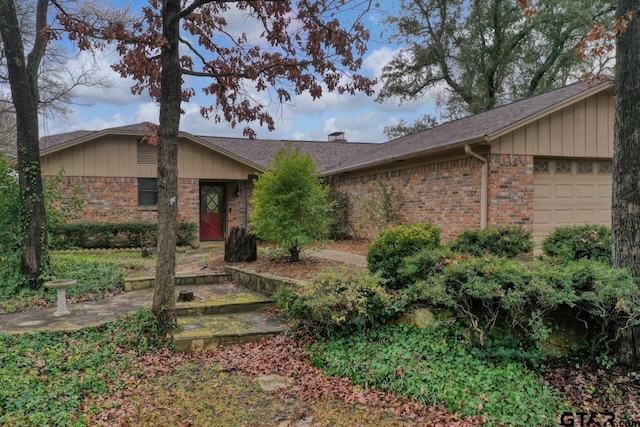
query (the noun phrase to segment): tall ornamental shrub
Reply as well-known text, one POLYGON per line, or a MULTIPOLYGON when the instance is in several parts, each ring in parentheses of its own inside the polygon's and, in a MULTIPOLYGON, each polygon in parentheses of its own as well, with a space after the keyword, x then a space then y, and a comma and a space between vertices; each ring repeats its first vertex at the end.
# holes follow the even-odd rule
POLYGON ((295 262, 299 260, 299 254, 302 247, 316 241, 324 239, 328 235, 330 222, 329 213, 333 207, 329 199, 329 187, 323 183, 312 157, 308 154, 301 154, 299 148, 293 149, 289 145, 277 152, 268 168, 256 181, 253 196, 253 211, 250 218, 250 225, 254 234, 264 241, 275 243, 290 253, 290 261, 295 262))

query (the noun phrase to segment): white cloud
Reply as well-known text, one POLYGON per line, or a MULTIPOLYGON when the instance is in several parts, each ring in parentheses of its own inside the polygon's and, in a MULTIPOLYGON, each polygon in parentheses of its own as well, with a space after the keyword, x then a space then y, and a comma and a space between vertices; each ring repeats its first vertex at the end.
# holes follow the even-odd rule
POLYGON ((81 119, 81 113, 77 110, 73 110, 68 115, 54 119, 41 119, 40 132, 41 136, 51 135, 79 130, 101 130, 106 128, 122 126, 131 123, 131 122, 122 117, 121 113, 112 113, 110 116, 104 115, 95 116, 87 121, 81 119))
POLYGON ((66 62, 66 66, 75 76, 84 71, 91 73, 94 80, 104 82, 106 86, 99 85, 79 86, 74 89, 74 95, 80 103, 91 106, 102 103, 115 105, 130 104, 137 102, 144 98, 143 96, 131 94, 131 88, 134 84, 133 80, 129 78, 123 78, 110 67, 120 59, 116 52, 101 51, 93 54, 85 52, 81 52, 78 56, 71 59, 66 62))

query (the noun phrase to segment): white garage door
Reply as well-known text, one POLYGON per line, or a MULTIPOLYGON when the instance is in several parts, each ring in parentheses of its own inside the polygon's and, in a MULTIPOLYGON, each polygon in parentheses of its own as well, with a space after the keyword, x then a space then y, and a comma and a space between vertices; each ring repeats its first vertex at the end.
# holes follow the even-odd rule
POLYGON ((610 160, 597 160, 534 159, 534 204, 533 235, 535 242, 541 242, 548 233, 555 227, 570 225, 599 224, 610 226, 611 222, 612 164, 610 160))

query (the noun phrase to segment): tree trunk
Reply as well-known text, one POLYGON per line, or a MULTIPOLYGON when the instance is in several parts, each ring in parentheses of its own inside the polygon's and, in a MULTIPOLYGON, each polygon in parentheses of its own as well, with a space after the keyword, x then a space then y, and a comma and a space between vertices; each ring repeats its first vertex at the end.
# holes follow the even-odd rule
POLYGON ((249 262, 257 260, 257 245, 255 236, 252 235, 246 232, 245 228, 233 227, 230 231, 225 243, 225 256, 224 258, 226 262, 249 262))
MULTIPOLYGON (((29 287, 36 289, 42 286, 41 275, 47 260, 46 251, 46 218, 39 150, 38 110, 39 98, 37 75, 48 40, 46 36, 37 37, 32 50, 27 58, 25 57, 22 37, 13 0, 0 0, 0 31, 6 59, 12 98, 16 114, 18 170, 24 220, 22 244, 22 269, 28 281, 29 287)), ((48 0, 37 0, 36 32, 40 34, 46 24, 48 0)))
POLYGON ((154 295, 152 311, 157 316, 161 330, 171 330, 175 325, 176 321, 174 292, 175 288, 175 262, 177 230, 178 194, 178 181, 177 158, 181 95, 181 72, 179 60, 179 24, 180 0, 166 0, 162 10, 163 32, 166 42, 162 47, 161 56, 162 63, 160 105, 158 137, 158 253, 156 271, 156 287, 154 295))
MULTIPOLYGON (((640 277, 640 79, 638 73, 640 66, 640 53, 637 48, 640 44, 640 0, 619 0, 617 14, 624 17, 629 10, 634 14, 625 31, 617 36, 617 56, 615 86, 615 124, 613 170, 612 231, 612 265, 616 268, 629 268, 636 277, 640 277)), ((636 343, 640 343, 640 334, 636 327, 620 331, 618 359, 623 363, 636 365, 639 361, 640 349, 636 343)))

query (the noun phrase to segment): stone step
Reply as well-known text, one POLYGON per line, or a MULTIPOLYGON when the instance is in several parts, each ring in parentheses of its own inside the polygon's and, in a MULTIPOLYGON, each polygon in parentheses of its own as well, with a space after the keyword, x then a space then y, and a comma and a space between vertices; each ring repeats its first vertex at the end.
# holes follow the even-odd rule
POLYGON ((176 302, 176 313, 178 317, 187 316, 197 316, 201 315, 249 312, 271 308, 274 306, 274 300, 270 298, 236 285, 229 283, 223 284, 197 285, 181 287, 181 290, 176 289, 177 295, 181 291, 192 291, 194 296, 194 301, 184 302, 176 302))
POLYGON ((241 301, 234 303, 227 301, 213 301, 176 303, 176 314, 178 317, 197 316, 217 314, 227 314, 249 312, 262 311, 275 307, 275 301, 267 299, 262 301, 241 301))
POLYGON ((286 321, 269 313, 261 312, 245 312, 243 313, 235 313, 179 317, 177 327, 173 334, 174 343, 176 350, 187 352, 199 352, 225 345, 237 344, 255 341, 281 333, 287 329, 286 321))
MULTIPOLYGON (((205 273, 180 273, 175 275, 175 285, 180 287, 210 284, 218 284, 227 282, 231 280, 231 276, 227 273, 213 272, 209 272, 205 273)), ((124 279, 124 287, 127 292, 146 289, 155 288, 155 276, 142 276, 140 277, 128 277, 124 279)))

